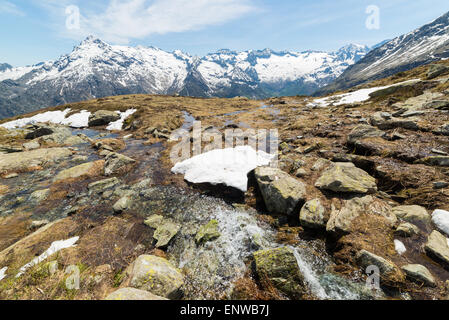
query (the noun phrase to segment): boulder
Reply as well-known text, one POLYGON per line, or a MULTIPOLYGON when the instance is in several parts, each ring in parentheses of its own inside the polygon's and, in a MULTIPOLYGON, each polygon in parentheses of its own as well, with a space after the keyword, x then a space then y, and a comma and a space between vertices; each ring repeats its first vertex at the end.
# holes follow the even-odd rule
POLYGON ((134 301, 143 300, 168 300, 168 299, 155 295, 147 291, 134 288, 122 288, 115 291, 106 297, 105 300, 124 300, 122 301, 130 300, 134 301))
POLYGON ((419 130, 420 128, 415 119, 411 118, 407 119, 401 119, 393 117, 392 115, 384 112, 377 112, 371 117, 370 121, 372 125, 377 127, 382 130, 388 130, 397 128, 401 128, 411 130, 419 130))
POLYGON ((436 286, 436 282, 434 277, 433 276, 427 268, 421 265, 417 264, 408 264, 410 265, 403 266, 401 269, 403 270, 407 277, 413 281, 416 281, 425 285, 425 286, 434 287, 436 286))
POLYGON ((359 266, 365 270, 370 266, 376 266, 379 268, 381 279, 388 280, 386 281, 400 282, 404 280, 404 276, 400 269, 392 262, 365 250, 360 250, 356 255, 356 261, 359 266))
POLYGON ((113 209, 115 213, 120 213, 126 210, 130 207, 132 203, 132 199, 129 198, 131 197, 125 196, 124 196, 118 200, 113 206, 113 209))
POLYGON ((391 227, 397 222, 397 218, 392 212, 391 206, 385 202, 372 196, 366 196, 364 197, 356 197, 352 199, 343 201, 342 208, 339 210, 333 209, 326 227, 326 231, 337 234, 346 233, 351 233, 353 221, 362 214, 383 216, 391 227))
POLYGON ((363 170, 358 168, 352 163, 343 163, 334 163, 330 168, 323 172, 321 176, 317 181, 315 185, 318 189, 329 190, 335 192, 355 193, 364 194, 375 193, 377 190, 376 180, 363 170))
POLYGON ((219 223, 217 220, 211 220, 210 222, 205 225, 201 226, 195 237, 195 240, 197 244, 202 244, 207 242, 212 241, 220 237, 221 235, 218 229, 219 223))
POLYGON ((120 119, 120 115, 117 112, 113 111, 104 110, 100 110, 90 115, 88 121, 88 126, 90 127, 107 125, 111 122, 112 122, 116 121, 120 119))
POLYGON ((164 220, 164 217, 160 215, 152 215, 144 221, 144 224, 154 229, 157 229, 158 226, 161 225, 164 220))
POLYGON ((85 177, 90 177, 97 176, 101 174, 104 166, 104 160, 100 160, 98 161, 85 163, 68 169, 62 171, 55 177, 53 181, 56 182, 69 179, 73 179, 85 177))
POLYGON ((420 160, 419 162, 422 163, 434 166, 438 166, 447 167, 449 166, 449 156, 431 156, 420 160))
POLYGON ((34 125, 27 128, 28 131, 25 136, 25 139, 30 140, 32 140, 46 135, 50 135, 53 134, 54 130, 52 127, 45 125, 34 125))
POLYGON ((89 184, 88 187, 89 192, 96 193, 101 193, 116 186, 120 184, 120 180, 118 178, 114 177, 115 178, 102 179, 104 180, 97 181, 89 184))
POLYGON ((395 231, 395 234, 404 237, 410 237, 416 235, 418 235, 420 232, 419 228, 413 224, 409 223, 401 223, 397 228, 395 231))
POLYGON ((433 231, 430 235, 427 242, 425 246, 425 250, 428 256, 440 263, 446 268, 449 268, 449 246, 448 239, 438 231, 433 231))
POLYGON ((449 67, 439 64, 431 64, 429 67, 427 74, 427 80, 430 80, 438 77, 444 74, 449 72, 449 67))
POLYGON ((180 271, 173 266, 169 261, 163 258, 151 255, 140 255, 133 264, 130 276, 131 280, 130 281, 131 286, 135 288, 145 290, 159 296, 171 299, 179 299, 183 296, 181 289, 184 283, 184 278, 180 271))
POLYGON ((307 202, 306 203, 301 210, 300 215, 300 222, 302 226, 309 228, 315 229, 319 229, 326 228, 326 224, 328 219, 326 216, 326 211, 324 207, 321 203, 319 199, 314 199, 307 202))
POLYGON ((385 135, 385 132, 384 132, 380 130, 375 127, 368 125, 359 125, 354 128, 348 136, 348 142, 349 144, 353 144, 359 140, 370 137, 381 137, 385 135))
POLYGON ((427 224, 430 223, 431 218, 426 209, 423 207, 416 205, 406 205, 404 206, 398 206, 393 208, 393 213, 399 218, 407 222, 413 223, 414 222, 419 222, 427 224))
POLYGON ((297 180, 286 173, 276 168, 266 167, 260 167, 255 169, 255 176, 266 206, 269 211, 273 213, 284 214, 288 215, 294 213, 295 210, 304 203, 306 195, 306 187, 301 181, 297 180))
POLYGON ((27 168, 41 166, 45 164, 50 163, 56 162, 69 157, 72 155, 72 151, 66 148, 45 148, 29 151, 21 152, 4 154, 0 154, 0 172, 5 171, 15 171, 26 170, 27 168))
POLYGON ((305 292, 305 287, 304 278, 299 268, 293 249, 283 247, 281 248, 271 249, 258 251, 253 254, 254 258, 256 271, 263 284, 270 286, 270 284, 283 293, 292 299, 302 299, 305 292))
POLYGON ((104 172, 105 176, 109 176, 120 173, 123 169, 127 168, 127 167, 136 163, 136 160, 133 159, 123 155, 116 153, 109 153, 106 158, 106 160, 104 168, 104 172))
POLYGON ((162 248, 166 247, 179 231, 181 227, 177 224, 169 220, 165 220, 157 227, 153 235, 153 238, 157 240, 156 247, 157 248, 162 248))

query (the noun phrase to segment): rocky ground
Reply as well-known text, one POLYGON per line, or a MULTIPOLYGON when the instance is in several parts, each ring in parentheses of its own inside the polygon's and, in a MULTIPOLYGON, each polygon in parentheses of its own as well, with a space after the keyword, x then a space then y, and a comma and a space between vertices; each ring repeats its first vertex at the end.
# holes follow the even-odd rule
POLYGON ((93 112, 89 127, 76 129, 54 124, 35 124, 16 129, 0 129, 0 299, 447 299, 449 295, 449 200, 449 70, 444 62, 437 65, 425 66, 370 84, 367 88, 412 81, 372 92, 368 100, 355 103, 340 103, 334 96, 324 105, 309 97, 274 98, 266 101, 242 99, 198 99, 181 97, 137 95, 106 98, 44 110, 71 110, 71 115, 84 109, 93 112), (279 129, 279 168, 260 167, 250 173, 248 192, 243 192, 222 186, 187 184, 183 176, 171 173, 170 151, 176 142, 170 140, 170 133, 181 127, 190 130, 194 120, 201 121, 203 128, 214 128, 222 132, 229 128, 279 129), (125 111, 131 108, 138 110, 125 121, 122 131, 105 131, 107 124, 117 119, 116 111, 125 111), (379 267, 381 291, 366 287, 366 269, 371 266, 379 267), (66 285, 79 279, 79 289, 66 285))

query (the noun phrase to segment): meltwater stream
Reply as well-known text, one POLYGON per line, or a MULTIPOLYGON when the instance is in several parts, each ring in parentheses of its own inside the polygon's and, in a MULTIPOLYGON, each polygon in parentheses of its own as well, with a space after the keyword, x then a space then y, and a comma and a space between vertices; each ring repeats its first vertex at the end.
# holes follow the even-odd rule
MULTIPOLYGON (((195 208, 190 212, 183 212, 182 216, 170 215, 183 224, 180 233, 168 249, 180 269, 181 267, 186 275, 185 299, 227 299, 231 297, 234 282, 247 274, 248 268, 247 263, 253 252, 258 250, 277 248, 283 246, 275 241, 275 231, 268 225, 258 220, 256 211, 247 211, 234 208, 215 198, 203 196, 198 197, 190 195, 182 200, 183 204, 189 203, 189 208, 195 208), (218 239, 200 246, 195 245, 194 236, 199 226, 208 222, 215 218, 219 224, 219 231, 221 235, 218 239)), ((331 258, 320 250, 319 255, 313 246, 322 240, 317 240, 313 244, 301 240, 299 245, 291 248, 294 252, 300 270, 303 275, 310 294, 319 299, 345 300, 362 299, 374 299, 373 293, 364 284, 358 284, 344 278, 330 271, 332 264, 331 258)))

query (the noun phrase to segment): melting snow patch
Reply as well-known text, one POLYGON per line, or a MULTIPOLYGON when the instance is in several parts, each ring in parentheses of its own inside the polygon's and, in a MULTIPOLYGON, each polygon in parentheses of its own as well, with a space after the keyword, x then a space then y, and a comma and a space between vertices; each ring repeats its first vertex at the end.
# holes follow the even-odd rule
POLYGON ((16 276, 17 278, 24 274, 26 270, 40 263, 52 255, 63 249, 69 248, 74 246, 74 245, 79 239, 79 237, 74 237, 67 240, 62 240, 53 242, 47 250, 42 254, 34 259, 29 263, 25 265, 21 268, 16 276))
POLYGON ((66 116, 70 111, 70 109, 67 109, 63 111, 50 111, 38 114, 32 117, 20 119, 5 123, 0 126, 6 129, 12 129, 24 127, 24 126, 37 123, 45 123, 47 122, 55 124, 60 124, 64 121, 66 116))
POLYGON ((80 112, 72 115, 68 117, 61 122, 62 125, 67 125, 73 128, 83 128, 88 127, 88 120, 91 113, 85 110, 84 110, 80 112))
POLYGON ((410 80, 388 86, 368 88, 366 89, 361 89, 353 92, 337 95, 332 96, 315 100, 311 103, 309 105, 313 106, 326 107, 332 104, 335 106, 339 106, 341 105, 362 102, 366 101, 370 99, 370 94, 377 91, 388 88, 416 81, 416 80, 410 80))
POLYGON ((432 215, 432 220, 435 225, 442 231, 447 235, 449 235, 449 212, 444 210, 435 210, 432 215))
POLYGON ((208 152, 191 158, 176 164, 171 171, 176 174, 184 174, 184 178, 188 181, 196 184, 205 183, 209 183, 213 185, 223 184, 240 190, 246 193, 248 181, 247 174, 251 171, 260 166, 267 166, 275 156, 262 151, 255 151, 251 146, 241 146, 235 148, 219 149, 208 152))
POLYGON ((404 254, 407 250, 405 246, 402 242, 398 240, 394 240, 395 248, 395 249, 399 255, 400 255, 404 254))
POLYGON ((114 130, 122 130, 123 124, 126 119, 137 111, 136 109, 130 109, 124 112, 119 112, 121 117, 119 120, 115 121, 110 123, 106 129, 111 131, 114 130))
POLYGON ((8 268, 9 267, 5 267, 1 269, 0 270, 0 280, 4 279, 6 276, 6 272, 8 268))

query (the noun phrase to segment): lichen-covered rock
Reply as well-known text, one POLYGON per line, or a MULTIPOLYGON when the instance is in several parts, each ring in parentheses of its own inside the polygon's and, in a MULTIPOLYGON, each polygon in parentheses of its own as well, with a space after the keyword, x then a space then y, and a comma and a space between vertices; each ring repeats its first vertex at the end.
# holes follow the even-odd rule
POLYGON ((253 254, 255 262, 256 271, 262 283, 267 282, 267 281, 284 294, 293 299, 301 299, 305 292, 304 278, 300 270, 296 259, 293 250, 289 248, 283 247, 280 248, 258 251, 253 254))
POLYGON ((98 126, 108 125, 111 122, 116 121, 120 119, 120 115, 117 112, 113 111, 104 110, 100 110, 89 116, 88 125, 89 127, 98 126))
POLYGON ((136 163, 136 160, 133 159, 129 157, 116 153, 109 153, 106 158, 106 160, 104 168, 104 172, 105 176, 109 176, 120 173, 121 170, 127 167, 136 163))
POLYGON ((301 210, 300 215, 300 222, 302 226, 316 229, 325 228, 328 220, 326 216, 325 208, 321 203, 319 199, 314 199, 307 202, 306 203, 301 210))
POLYGON ((352 224, 354 220, 362 214, 371 215, 378 215, 384 217, 391 227, 397 222, 397 218, 392 212, 391 206, 382 200, 369 196, 363 197, 356 197, 352 199, 344 201, 341 209, 339 210, 333 209, 326 227, 326 231, 337 234, 344 233, 350 233, 352 230, 352 224))
POLYGON ((427 242, 425 246, 425 250, 428 256, 440 263, 447 269, 449 266, 449 246, 448 239, 444 235, 437 231, 433 231, 430 235, 427 242))
POLYGON ((122 288, 115 291, 106 297, 105 300, 124 300, 122 301, 129 300, 135 301, 142 300, 168 300, 168 299, 155 295, 147 291, 134 288, 122 288))
POLYGON ((164 219, 163 216, 159 215, 152 215, 144 221, 144 224, 154 229, 155 229, 162 223, 164 219))
POLYGON ((112 188, 120 184, 120 180, 118 178, 114 177, 115 178, 109 178, 94 182, 88 185, 88 188, 89 192, 94 193, 100 193, 112 188))
POLYGON ((145 290, 154 294, 171 299, 178 299, 182 297, 182 293, 181 288, 184 283, 184 278, 180 271, 173 266, 169 261, 160 257, 149 255, 140 255, 133 265, 131 273, 131 286, 135 288, 145 290))
POLYGON ((390 114, 383 112, 376 112, 371 118, 371 124, 377 127, 382 130, 388 130, 396 128, 401 128, 411 130, 419 130, 420 128, 416 120, 412 118, 406 119, 395 118, 390 114))
POLYGON ((435 278, 433 276, 427 268, 421 265, 417 264, 411 264, 404 266, 401 268, 409 279, 422 283, 427 286, 432 287, 434 287, 436 284, 435 278))
POLYGON ((62 171, 55 177, 53 181, 56 182, 64 180, 85 177, 92 177, 101 175, 103 169, 104 163, 103 159, 98 161, 92 162, 82 164, 62 171))
POLYGON ((196 244, 200 244, 215 240, 221 236, 220 231, 219 233, 218 226, 219 224, 217 220, 211 220, 210 222, 200 228, 195 237, 196 244))
POLYGON ((304 203, 306 195, 306 190, 305 186, 302 182, 297 180, 286 173, 276 168, 266 167, 260 167, 255 170, 255 176, 266 206, 269 211, 273 213, 284 214, 288 215, 293 213, 296 208, 304 203))
POLYGON ((180 230, 180 226, 172 221, 166 220, 161 223, 156 229, 154 233, 153 238, 157 240, 156 246, 157 248, 161 248, 166 247, 179 231, 180 230))
POLYGON ((329 190, 335 192, 355 193, 364 194, 375 193, 377 190, 376 180, 363 170, 358 168, 352 163, 334 163, 329 169, 325 170, 317 181, 315 185, 318 189, 329 190))
POLYGON ((415 222, 419 222, 427 224, 431 222, 431 216, 430 216, 425 208, 417 205, 407 205, 405 206, 398 206, 393 208, 393 213, 399 218, 403 220, 411 223, 415 222))

